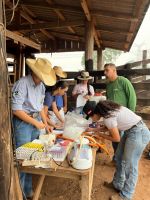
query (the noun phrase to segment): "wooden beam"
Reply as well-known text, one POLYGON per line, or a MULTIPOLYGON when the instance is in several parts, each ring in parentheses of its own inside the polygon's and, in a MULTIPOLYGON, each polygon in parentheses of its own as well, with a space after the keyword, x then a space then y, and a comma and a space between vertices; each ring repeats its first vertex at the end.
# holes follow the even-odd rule
POLYGON ((21 6, 23 11, 27 12, 31 17, 36 18, 36 16, 27 6, 23 5, 21 6))
POLYGON ((51 35, 53 34, 51 34, 47 31, 43 29, 40 29, 40 31, 50 39, 54 40, 54 37, 51 35))
POLYGON ((89 10, 87 4, 86 0, 81 0, 81 5, 83 9, 85 14, 88 21, 91 21, 91 15, 89 10))
POLYGON ((97 32, 95 28, 94 26, 94 38, 96 43, 99 49, 101 46, 98 36, 97 32))
MULTIPOLYGON (((112 40, 109 40, 103 39, 103 43, 105 44, 108 43, 106 44, 113 45, 124 45, 124 43, 128 45, 130 43, 123 41, 117 41, 117 38, 116 41, 112 40)), ((104 45, 106 46, 108 45, 104 45)))
MULTIPOLYGON (((137 101, 137 105, 146 106, 150 106, 150 99, 138 99, 137 101)), ((145 117, 146 117, 146 116, 145 115, 145 117)))
MULTIPOLYGON (((59 9, 54 9, 54 11, 57 15, 62 21, 66 21, 66 19, 64 15, 63 15, 59 9)), ((70 32, 72 33, 76 33, 74 29, 70 26, 67 27, 70 32)), ((54 3, 53 2, 52 0, 46 0, 46 1, 50 6, 54 3)))
POLYGON ((111 19, 122 20, 126 21, 137 22, 138 20, 138 18, 136 17, 131 16, 133 15, 128 15, 120 13, 107 11, 105 10, 106 11, 98 9, 96 10, 92 10, 91 13, 93 16, 106 17, 110 17, 111 19))
POLYGON ((103 70, 103 59, 102 48, 98 48, 97 51, 97 70, 103 70))
POLYGON ((122 65, 118 67, 117 66, 117 70, 119 68, 120 69, 124 69, 124 67, 128 68, 127 69, 135 68, 133 67, 142 66, 140 65, 146 64, 146 65, 150 63, 150 59, 146 59, 148 60, 137 61, 137 62, 127 64, 126 66, 124 65, 122 65))
POLYGON ((8 28, 11 30, 16 30, 14 31, 18 30, 16 31, 21 30, 32 30, 47 29, 60 28, 64 28, 70 26, 74 26, 72 27, 84 25, 84 22, 81 20, 76 20, 74 21, 66 21, 58 23, 54 22, 41 23, 31 24, 26 24, 18 26, 9 26, 8 28))
MULTIPOLYGON (((20 13, 21 17, 22 17, 32 24, 35 24, 37 22, 34 20, 26 13, 27 11, 28 13, 28 9, 26 7, 26 12, 25 11, 21 10, 20 9, 20 13)), ((5 4, 10 8, 14 7, 13 6, 13 4, 9 1, 11 0, 7 0, 6 2, 5 0, 5 4)), ((53 37, 50 33, 46 32, 48 33, 45 32, 47 37, 53 40, 55 40, 54 35, 53 37)), ((30 13, 28 14, 31 14, 31 11, 29 11, 30 13)))
POLYGON ((53 34, 57 37, 63 38, 67 40, 71 40, 84 41, 84 37, 82 36, 80 36, 76 34, 71 34, 63 33, 52 31, 53 34))
MULTIPOLYGON (((133 14, 133 17, 137 17, 140 21, 141 11, 141 9, 144 5, 149 3, 149 1, 147 0, 145 1, 141 0, 137 0, 136 3, 133 14)), ((138 25, 139 21, 132 21, 130 25, 129 32, 134 32, 138 30, 136 30, 137 28, 137 23, 138 25)), ((129 46, 131 46, 131 39, 133 42, 133 35, 131 38, 131 35, 127 35, 127 39, 125 40, 130 44, 126 45, 125 43, 125 47, 128 51, 129 50, 129 46)))
MULTIPOLYGON (((136 17, 131 16, 133 15, 129 15, 117 12, 111 12, 106 10, 94 9, 95 10, 90 10, 90 14, 93 16, 110 17, 116 19, 118 19, 128 21, 138 21, 138 18, 136 17)), ((51 4, 50 7, 51 9, 55 9, 61 11, 72 12, 80 14, 82 14, 82 9, 79 7, 70 6, 57 4, 51 4)), ((42 2, 38 2, 35 4, 34 2, 30 1, 24 1, 20 4, 22 5, 33 6, 39 7, 44 10, 44 9, 47 8, 47 5, 43 3, 45 2, 40 3, 42 2)), ((87 7, 86 3, 88 3, 84 0, 82 0, 82 4, 86 12, 86 9, 88 14, 89 12, 89 10, 88 12, 87 7)), ((47 0, 47 2, 51 2, 51 0, 47 0)))
POLYGON ((47 7, 47 5, 48 7, 47 2, 50 6, 49 8, 52 9, 57 9, 61 11, 72 12, 76 13, 81 14, 83 13, 81 8, 79 7, 70 6, 66 5, 55 4, 51 3, 54 1, 50 0, 46 0, 47 3, 44 2, 40 2, 38 1, 35 5, 34 1, 25 1, 21 2, 21 5, 31 6, 40 7, 42 9, 48 8, 47 7))
POLYGON ((94 43, 94 24, 93 20, 89 21, 86 21, 85 32, 85 68, 88 72, 89 71, 93 70, 93 59, 94 43))
POLYGON ((98 32, 99 30, 101 34, 101 32, 102 32, 110 34, 116 34, 125 35, 129 35, 133 36, 133 33, 125 31, 119 30, 114 30, 116 29, 112 30, 109 30, 98 27, 96 28, 98 32))
MULTIPOLYGON (((144 83, 141 82, 139 83, 132 83, 133 86, 135 90, 147 90, 147 92, 150 88, 149 85, 150 83, 146 83, 142 82, 144 83)), ((93 84, 94 88, 97 89, 106 89, 106 83, 97 83, 93 84)))
MULTIPOLYGON (((92 21, 93 20, 94 21, 93 17, 91 15, 88 7, 87 2, 86 0, 80 0, 81 4, 82 7, 86 17, 88 21, 92 21)), ((96 43, 98 47, 99 49, 101 45, 100 44, 100 43, 97 32, 95 28, 95 24, 93 28, 94 34, 94 38, 96 43)))
MULTIPOLYGON (((150 114, 148 113, 136 112, 136 114, 142 117, 142 119, 146 120, 150 120, 150 114)), ((143 105, 144 106, 145 106, 144 102, 145 103, 144 101, 142 101, 138 100, 138 103, 143 105)), ((150 99, 146 100, 146 103, 146 104, 150 106, 149 101, 150 103, 150 99)))
MULTIPOLYGON (((150 69, 133 69, 129 70, 123 69, 121 70, 117 70, 118 75, 128 76, 133 75, 131 76, 146 75, 150 75, 150 69)), ((89 72, 91 76, 99 76, 97 77, 105 76, 104 73, 103 69, 102 71, 91 71, 89 72)), ((68 80, 70 78, 74 78, 78 76, 79 74, 79 72, 67 72, 67 76, 68 80)))
MULTIPOLYGON (((50 39, 55 40, 54 36, 47 31, 42 29, 39 30, 50 39)), ((32 12, 32 11, 25 7, 24 7, 26 11, 26 12, 35 17, 37 16, 32 12)), ((33 20, 32 20, 32 17, 30 20, 33 25, 35 22, 39 22, 36 20, 37 21, 33 20)))
POLYGON ((6 30, 6 37, 13 39, 15 41, 20 42, 20 43, 31 47, 40 51, 41 50, 41 46, 40 45, 36 43, 31 40, 30 40, 27 38, 21 36, 8 30, 6 30))

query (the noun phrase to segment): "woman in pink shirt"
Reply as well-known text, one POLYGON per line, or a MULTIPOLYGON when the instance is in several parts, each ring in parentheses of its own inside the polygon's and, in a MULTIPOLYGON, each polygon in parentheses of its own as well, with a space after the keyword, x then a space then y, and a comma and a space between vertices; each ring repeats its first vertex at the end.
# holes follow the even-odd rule
POLYGON ((89 85, 88 82, 88 81, 92 79, 92 78, 93 77, 89 76, 89 72, 83 71, 82 71, 80 76, 76 77, 81 81, 79 84, 75 85, 75 86, 72 92, 72 96, 76 99, 77 102, 80 97, 80 100, 82 100, 81 106, 78 106, 78 104, 76 101, 76 107, 80 107, 85 105, 86 101, 90 99, 90 96, 94 96, 95 93, 94 90, 93 86, 89 85))

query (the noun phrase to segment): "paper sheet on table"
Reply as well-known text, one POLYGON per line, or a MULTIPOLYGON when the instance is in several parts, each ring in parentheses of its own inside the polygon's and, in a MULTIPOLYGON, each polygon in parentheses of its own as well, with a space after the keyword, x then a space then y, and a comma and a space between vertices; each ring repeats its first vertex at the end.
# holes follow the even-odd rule
POLYGON ((60 129, 57 129, 53 130, 53 133, 57 135, 58 134, 63 134, 63 130, 62 129, 58 130, 60 129))
POLYGON ((84 95, 78 95, 76 102, 76 107, 78 108, 79 107, 83 107, 86 103, 87 100, 82 96, 84 95))

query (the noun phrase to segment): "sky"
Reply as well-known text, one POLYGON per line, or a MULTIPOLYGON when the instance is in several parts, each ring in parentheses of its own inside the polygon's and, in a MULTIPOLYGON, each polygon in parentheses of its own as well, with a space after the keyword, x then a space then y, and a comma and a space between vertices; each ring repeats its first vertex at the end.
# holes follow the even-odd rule
MULTIPOLYGON (((117 59, 115 64, 118 66, 118 65, 122 65, 127 63, 137 61, 142 59, 142 53, 141 55, 137 57, 137 52, 139 47, 140 51, 143 50, 147 49, 150 50, 150 6, 146 14, 139 30, 135 39, 129 52, 125 53, 123 52, 118 59, 117 59)), ((36 57, 42 57, 46 58, 51 62, 53 66, 60 66, 62 67, 64 71, 78 71, 83 70, 83 66, 81 66, 81 62, 84 52, 67 52, 65 53, 52 53, 54 54, 48 53, 36 54, 36 57)))

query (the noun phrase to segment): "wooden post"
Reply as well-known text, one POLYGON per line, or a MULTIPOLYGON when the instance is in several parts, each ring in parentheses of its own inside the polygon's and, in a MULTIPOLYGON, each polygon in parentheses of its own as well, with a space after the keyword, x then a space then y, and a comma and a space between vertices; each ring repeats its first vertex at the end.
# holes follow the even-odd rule
MULTIPOLYGON (((141 60, 145 61, 147 58, 147 50, 143 50, 143 59, 141 60)), ((143 62, 142 64, 142 68, 145 69, 147 68, 147 64, 143 62)), ((146 80, 146 76, 147 75, 143 76, 143 80, 146 80)))
POLYGON ((98 48, 97 51, 97 70, 103 70, 103 66, 102 53, 102 48, 98 48))
POLYGON ((5 32, 5 27, 3 17, 4 10, 3 9, 2 2, 4 1, 0 1, 0 36, 1 40, 0 51, 0 106, 0 114, 1 112, 0 119, 0 199, 3 200, 18 200, 16 194, 15 188, 14 169, 13 161, 12 144, 11 128, 10 117, 9 95, 8 78, 6 60, 6 52, 5 47, 6 43, 5 32))
MULTIPOLYGON (((143 59, 141 60, 145 61, 147 58, 147 50, 143 50, 143 59)), ((142 68, 147 68, 147 64, 145 63, 143 63, 142 66, 142 68)))
POLYGON ((89 21, 86 21, 85 32, 85 39, 86 37, 85 44, 85 69, 88 71, 92 71, 93 69, 93 57, 94 41, 94 25, 93 20, 89 21))
POLYGON ((22 51, 21 53, 22 49, 21 45, 22 44, 18 43, 16 55, 16 80, 19 80, 21 75, 21 68, 22 66, 21 67, 22 63, 22 51))

